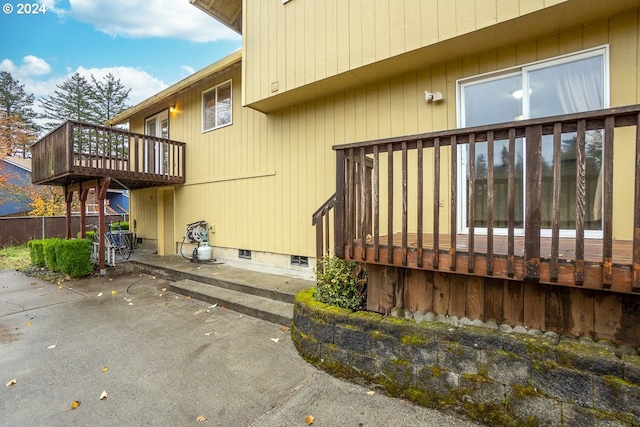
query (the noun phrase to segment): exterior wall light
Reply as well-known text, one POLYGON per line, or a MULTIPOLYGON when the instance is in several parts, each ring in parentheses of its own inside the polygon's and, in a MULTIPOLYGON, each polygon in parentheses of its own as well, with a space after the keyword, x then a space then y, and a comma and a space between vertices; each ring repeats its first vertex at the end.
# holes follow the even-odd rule
POLYGON ((425 102, 436 102, 441 101, 444 99, 442 93, 438 91, 432 92, 426 91, 425 90, 424 95, 425 102))

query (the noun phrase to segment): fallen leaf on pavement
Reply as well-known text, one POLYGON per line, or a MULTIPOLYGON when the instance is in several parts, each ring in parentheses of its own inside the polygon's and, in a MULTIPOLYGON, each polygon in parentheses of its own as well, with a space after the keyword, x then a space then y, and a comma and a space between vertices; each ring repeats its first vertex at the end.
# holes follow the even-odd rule
POLYGON ((131 306, 135 304, 131 303, 133 302, 129 302, 128 305, 132 305, 131 306))
POLYGON ((109 367, 106 366, 102 368, 102 371, 105 372, 109 370, 109 367))
POLYGON ((312 425, 313 424, 315 417, 311 415, 307 415, 305 419, 306 424, 308 425, 312 425))
POLYGON ((114 290, 112 290, 111 293, 111 295, 116 295, 117 292, 114 290))
POLYGON ((62 289, 63 287, 64 286, 60 285, 59 284, 58 289, 62 289))
POLYGON ((271 338, 272 341, 276 343, 280 342, 279 341, 279 338, 271 338))
POLYGON ((16 379, 12 379, 5 385, 7 386, 11 386, 16 384, 17 382, 17 380, 16 379))
POLYGON ((74 401, 73 401, 71 405, 71 409, 75 409, 79 407, 80 405, 80 401, 76 401, 78 400, 74 401))
POLYGON ((56 344, 52 345, 51 345, 46 348, 48 349, 52 349, 56 347, 56 344))
POLYGON ((99 400, 103 400, 107 398, 108 397, 108 393, 105 391, 103 391, 99 398, 99 400))
POLYGON ((201 415, 197 417, 196 421, 199 422, 204 422, 208 419, 205 416, 201 415))
POLYGON ((171 303, 167 302, 166 301, 165 306, 169 306, 170 304, 171 303))
POLYGON ((284 326, 280 326, 280 331, 284 332, 284 330, 285 332, 288 328, 284 326))
POLYGON ((189 296, 184 297, 188 300, 189 300, 192 298, 189 296))
POLYGON ((104 294, 101 292, 96 296, 100 297, 104 294))
POLYGON ((160 295, 159 293, 159 297, 162 297, 163 296, 162 292, 160 295))
POLYGON ((166 292, 167 290, 167 288, 166 287, 162 287, 161 290, 162 292, 166 292))
POLYGON ((208 307, 209 308, 213 308, 217 307, 217 303, 215 304, 214 304, 208 307))
POLYGON ((366 394, 369 395, 374 395, 375 393, 375 391, 367 391, 366 394))
POLYGON ((25 324, 28 326, 31 326, 32 324, 33 323, 29 321, 25 324))

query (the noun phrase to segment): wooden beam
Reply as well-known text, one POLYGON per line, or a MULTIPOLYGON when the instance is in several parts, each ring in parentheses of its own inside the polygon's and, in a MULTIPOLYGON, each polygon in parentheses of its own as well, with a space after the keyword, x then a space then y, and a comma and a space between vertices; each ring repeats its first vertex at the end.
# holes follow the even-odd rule
POLYGON ((96 196, 98 199, 99 210, 98 214, 99 220, 99 226, 98 230, 99 234, 99 265, 100 275, 106 275, 105 252, 106 246, 105 237, 106 231, 105 216, 104 212, 105 208, 105 204, 104 202, 111 179, 107 177, 98 180, 96 187, 96 196))
POLYGON ((86 202, 89 192, 89 188, 85 188, 82 184, 79 187, 80 212, 80 228, 81 238, 86 238, 86 202))
POLYGON ((65 186, 64 190, 64 194, 66 207, 66 225, 65 227, 66 231, 65 236, 66 234, 66 239, 71 239, 72 235, 71 226, 71 214, 72 216, 71 208, 73 197, 74 191, 69 189, 65 186))

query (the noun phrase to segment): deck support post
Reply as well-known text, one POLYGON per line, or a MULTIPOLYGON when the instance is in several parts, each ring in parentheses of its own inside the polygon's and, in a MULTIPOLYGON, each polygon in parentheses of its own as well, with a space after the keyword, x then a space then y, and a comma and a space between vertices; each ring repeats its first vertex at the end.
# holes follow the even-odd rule
POLYGON ((64 186, 64 194, 66 206, 66 227, 65 225, 66 233, 66 239, 71 239, 71 214, 72 216, 71 208, 73 197, 74 191, 68 186, 64 186))
POLYGON ((83 188, 82 183, 79 183, 78 192, 79 199, 80 203, 80 235, 82 239, 86 238, 86 201, 88 196, 89 190, 88 188, 83 188))
POLYGON ((106 231, 105 222, 105 215, 104 211, 106 194, 110 184, 111 179, 108 177, 98 179, 96 186, 96 196, 98 199, 99 209, 98 207, 99 229, 99 265, 100 275, 102 276, 106 275, 105 250, 105 235, 106 231))

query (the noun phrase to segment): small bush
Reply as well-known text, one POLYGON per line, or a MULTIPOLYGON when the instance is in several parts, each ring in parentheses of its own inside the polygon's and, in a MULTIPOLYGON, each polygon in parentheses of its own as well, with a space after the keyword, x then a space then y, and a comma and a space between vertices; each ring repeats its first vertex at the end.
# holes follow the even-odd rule
POLYGON ((78 278, 83 277, 91 273, 93 266, 91 256, 93 243, 86 239, 78 239, 76 240, 61 240, 59 244, 59 251, 57 260, 60 271, 74 278, 78 278))
POLYGON ((55 238, 50 238, 42 241, 43 250, 44 256, 44 261, 47 268, 48 269, 53 272, 59 272, 59 267, 57 258, 60 251, 59 246, 61 239, 55 238))
POLYGON ((313 297, 317 301, 336 306, 353 310, 361 310, 365 308, 366 304, 366 293, 367 277, 366 273, 359 264, 349 261, 345 261, 334 256, 325 256, 319 260, 316 268, 317 284, 313 297))
POLYGON ((118 231, 118 224, 120 228, 122 230, 129 230, 129 222, 127 221, 122 221, 120 222, 116 222, 112 223, 110 227, 110 231, 118 231))
POLYGON ((45 261, 43 247, 43 240, 32 240, 28 242, 28 246, 30 254, 31 262, 32 265, 38 267, 45 267, 45 261))
MULTIPOLYGON (((95 231, 91 230, 92 231, 86 231, 85 234, 85 238, 89 240, 93 241, 94 235, 95 235, 95 231)), ((76 236, 77 239, 82 239, 81 234, 79 231, 76 236)))

